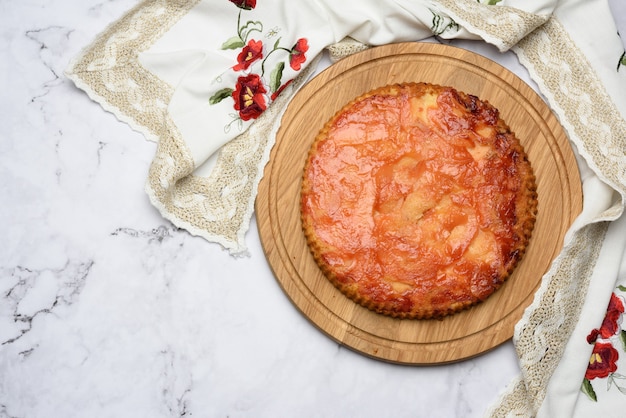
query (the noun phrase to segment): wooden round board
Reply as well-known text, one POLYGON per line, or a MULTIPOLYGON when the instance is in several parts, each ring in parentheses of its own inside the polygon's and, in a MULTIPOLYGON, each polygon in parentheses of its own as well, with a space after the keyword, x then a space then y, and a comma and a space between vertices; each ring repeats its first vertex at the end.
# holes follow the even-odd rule
POLYGON ((439 44, 421 43, 402 43, 378 47, 347 57, 323 71, 300 90, 290 103, 283 117, 264 177, 259 186, 256 208, 259 232, 267 259, 281 287, 299 310, 321 330, 339 343, 370 357, 401 364, 434 364, 458 361, 486 352, 512 337, 515 324, 531 302, 543 276, 561 249, 565 233, 582 208, 581 182, 576 162, 565 133, 548 107, 535 92, 513 73, 494 62, 469 51, 439 44), (488 101, 500 110, 501 117, 509 124, 525 148, 537 177, 539 207, 535 229, 525 256, 508 281, 484 302, 470 309, 440 320, 400 320, 374 313, 354 303, 339 292, 323 275, 310 254, 301 226, 299 205, 302 172, 310 145, 326 121, 347 102, 374 88, 399 82, 427 82, 450 86, 488 101))

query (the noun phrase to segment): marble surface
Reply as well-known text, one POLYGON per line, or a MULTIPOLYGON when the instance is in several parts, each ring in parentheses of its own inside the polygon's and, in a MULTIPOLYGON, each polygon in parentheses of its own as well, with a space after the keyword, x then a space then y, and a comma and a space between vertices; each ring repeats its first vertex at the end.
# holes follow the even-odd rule
MULTIPOLYGON (((480 417, 519 372, 511 341, 482 356, 455 364, 426 367, 401 366, 370 359, 336 344, 315 328, 293 306, 278 286, 264 257, 254 219, 247 237, 251 256, 234 260, 222 249, 171 225, 151 206, 143 188, 155 146, 93 102, 62 75, 70 60, 102 30, 136 4, 135 0, 34 0, 26 1, 0 1, 1 82, 0 111, 4 123, 0 135, 0 397, 0 417, 294 417, 480 417)), ((517 65, 514 56, 496 57, 510 66, 517 65)))

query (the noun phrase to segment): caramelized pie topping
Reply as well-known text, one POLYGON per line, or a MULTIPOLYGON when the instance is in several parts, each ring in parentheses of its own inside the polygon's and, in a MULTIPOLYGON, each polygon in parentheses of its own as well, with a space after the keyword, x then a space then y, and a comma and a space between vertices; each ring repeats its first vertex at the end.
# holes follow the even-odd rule
POLYGON ((339 290, 359 304, 380 313, 402 318, 421 318, 442 317, 483 301, 503 284, 523 255, 535 221, 537 197, 533 172, 519 141, 500 117, 497 109, 486 102, 451 88, 422 83, 387 86, 367 93, 345 106, 326 124, 312 145, 304 171, 301 199, 303 229, 313 256, 325 275, 339 290))

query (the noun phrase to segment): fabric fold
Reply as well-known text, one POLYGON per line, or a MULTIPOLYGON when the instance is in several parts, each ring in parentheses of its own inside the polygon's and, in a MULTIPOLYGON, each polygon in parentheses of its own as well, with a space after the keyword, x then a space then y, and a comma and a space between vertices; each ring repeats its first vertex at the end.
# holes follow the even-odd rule
POLYGON ((455 23, 484 41, 494 45, 502 52, 508 51, 522 39, 549 20, 558 2, 549 0, 543 1, 520 2, 512 1, 477 3, 473 3, 466 1, 442 0, 438 2, 455 23), (492 7, 493 3, 497 3, 499 7, 492 7))

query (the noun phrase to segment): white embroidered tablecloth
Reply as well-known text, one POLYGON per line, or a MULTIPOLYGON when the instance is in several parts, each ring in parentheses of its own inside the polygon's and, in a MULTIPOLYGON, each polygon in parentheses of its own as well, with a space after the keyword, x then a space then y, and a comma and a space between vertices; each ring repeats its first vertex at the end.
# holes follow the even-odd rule
POLYGON ((100 35, 68 68, 67 75, 94 100, 158 144, 146 181, 146 191, 163 216, 189 232, 222 245, 234 255, 246 254, 245 236, 254 208, 254 198, 283 112, 290 99, 315 71, 317 60, 325 49, 334 60, 371 46, 403 41, 417 41, 436 36, 440 39, 472 39, 493 44, 502 52, 512 50, 527 70, 567 132, 578 159, 583 184, 584 210, 568 233, 563 250, 545 276, 533 302, 515 329, 514 341, 522 372, 487 414, 497 416, 584 417, 604 411, 605 416, 617 416, 626 403, 626 332, 621 329, 626 293, 626 221, 623 216, 626 179, 626 58, 615 22, 624 16, 622 3, 603 0, 479 0, 362 0, 290 2, 279 0, 145 0, 100 35))

